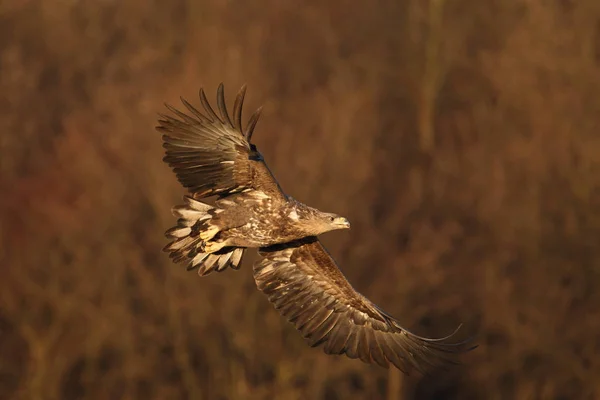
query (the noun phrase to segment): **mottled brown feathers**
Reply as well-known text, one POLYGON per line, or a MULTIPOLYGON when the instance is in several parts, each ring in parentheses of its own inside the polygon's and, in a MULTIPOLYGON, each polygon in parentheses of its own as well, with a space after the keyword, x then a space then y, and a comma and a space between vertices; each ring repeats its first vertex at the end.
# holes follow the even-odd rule
POLYGON ((367 363, 376 363, 383 367, 388 367, 390 363, 406 373, 414 369, 425 373, 433 369, 455 363, 454 355, 474 348, 467 342, 446 344, 445 339, 429 339, 415 335, 402 328, 396 320, 382 311, 362 295, 355 291, 316 237, 311 237, 292 243, 273 246, 259 252, 264 258, 254 266, 254 275, 258 288, 265 294, 279 312, 295 325, 312 347, 322 345, 326 354, 345 354, 351 358, 358 358, 367 363))
POLYGON ((235 99, 232 116, 228 113, 222 83, 217 90, 217 111, 212 108, 203 89, 199 93, 201 112, 182 98, 186 113, 167 105, 173 116, 163 115, 157 128, 162 133, 166 153, 164 160, 172 168, 181 184, 192 193, 185 198, 185 204, 173 208, 173 214, 178 218, 177 225, 166 232, 170 242, 165 248, 174 262, 183 262, 190 269, 198 269, 200 276, 230 268, 238 269, 245 248, 258 248, 263 259, 254 265, 254 277, 258 287, 281 314, 294 324, 312 347, 321 345, 327 354, 342 354, 384 367, 392 365, 407 373, 412 370, 424 372, 455 362, 457 354, 473 349, 468 342, 448 343, 445 339, 429 339, 415 335, 402 328, 399 322, 354 290, 315 235, 350 226, 347 220, 334 214, 325 213, 297 202, 284 194, 256 147, 250 142, 260 114, 260 109, 252 115, 246 127, 242 127, 242 111, 246 90, 243 86, 235 99), (214 195, 219 195, 214 207, 198 200, 214 195))
POLYGON ((244 250, 243 248, 226 248, 213 254, 205 252, 204 247, 205 242, 201 236, 201 233, 211 229, 213 225, 212 220, 217 214, 214 207, 196 200, 188 196, 184 197, 185 204, 179 205, 172 208, 173 215, 178 218, 176 226, 166 231, 165 235, 171 240, 163 249, 175 263, 184 263, 187 270, 198 269, 198 274, 204 276, 214 271, 221 272, 228 268, 239 269, 244 250))
POLYGON ((181 100, 188 112, 187 114, 167 104, 166 106, 175 116, 162 115, 156 130, 163 133, 163 147, 167 150, 163 160, 172 168, 181 184, 198 198, 215 195, 226 195, 260 187, 261 190, 273 192, 273 196, 282 195, 279 186, 264 163, 262 156, 250 142, 253 133, 260 115, 260 108, 252 115, 245 129, 242 128, 242 111, 246 88, 242 87, 235 100, 232 117, 228 113, 225 101, 223 84, 217 90, 217 114, 210 104, 203 89, 200 89, 199 96, 203 111, 202 113, 183 98, 181 100))

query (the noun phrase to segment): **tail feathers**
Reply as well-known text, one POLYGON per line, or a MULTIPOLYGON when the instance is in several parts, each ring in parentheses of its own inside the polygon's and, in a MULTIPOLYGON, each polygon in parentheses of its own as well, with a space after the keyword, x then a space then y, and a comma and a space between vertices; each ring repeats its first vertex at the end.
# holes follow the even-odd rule
POLYGON ((212 239, 218 232, 218 228, 210 224, 210 219, 214 216, 213 207, 186 196, 184 199, 186 204, 174 207, 172 210, 178 221, 176 226, 166 231, 165 235, 172 241, 162 250, 169 253, 169 257, 176 263, 185 263, 187 270, 198 269, 198 274, 204 276, 214 271, 221 272, 228 268, 239 269, 244 250, 243 248, 223 248, 213 253, 204 252, 205 241, 212 239))
POLYGON ((200 253, 188 264, 187 269, 192 270, 198 267, 198 273, 200 276, 204 276, 214 271, 221 272, 225 270, 229 267, 236 270, 240 268, 242 258, 244 250, 243 248, 229 248, 221 250, 217 253, 207 254, 209 253, 200 253))
POLYGON ((225 270, 229 267, 236 270, 240 268, 244 249, 242 248, 231 248, 223 249, 216 253, 205 253, 196 251, 197 248, 193 248, 186 253, 180 251, 176 257, 172 257, 175 263, 185 262, 187 271, 198 269, 198 275, 204 276, 214 271, 221 272, 225 270))

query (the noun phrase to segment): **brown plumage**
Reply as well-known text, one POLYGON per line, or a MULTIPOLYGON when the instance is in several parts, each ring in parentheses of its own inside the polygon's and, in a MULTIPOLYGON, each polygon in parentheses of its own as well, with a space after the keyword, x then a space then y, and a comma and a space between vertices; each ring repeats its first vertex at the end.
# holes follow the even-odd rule
POLYGON ((203 90, 200 90, 200 99, 206 115, 203 114, 182 98, 182 102, 191 115, 181 112, 169 105, 165 106, 179 118, 163 115, 157 129, 164 133, 163 138, 166 155, 163 160, 171 166, 181 184, 194 194, 195 199, 214 195, 228 195, 248 189, 260 190, 271 197, 285 200, 285 196, 254 145, 249 143, 260 114, 260 108, 252 115, 246 128, 242 130, 242 108, 245 96, 245 86, 241 89, 236 98, 234 106, 233 121, 229 116, 225 105, 223 85, 219 85, 217 100, 220 116, 216 114, 210 105, 203 90))
POLYGON ((173 213, 178 219, 177 225, 165 233, 172 241, 164 248, 175 262, 185 262, 188 269, 197 269, 200 276, 230 268, 238 269, 245 248, 258 248, 262 258, 254 267, 254 277, 257 285, 281 314, 294 324, 311 346, 322 345, 327 354, 339 354, 388 367, 390 363, 406 373, 413 369, 424 372, 456 361, 455 355, 474 348, 467 342, 447 344, 446 339, 429 339, 415 335, 402 328, 398 322, 352 288, 332 258, 317 239, 318 235, 332 230, 350 228, 345 218, 309 207, 287 196, 282 190, 265 163, 261 154, 250 141, 261 110, 252 115, 247 126, 243 128, 241 115, 245 92, 244 86, 236 97, 232 116, 227 112, 222 83, 217 92, 218 115, 211 107, 204 92, 200 89, 201 112, 182 99, 189 115, 167 105, 177 118, 163 115, 157 129, 162 132, 166 155, 164 159, 173 169, 179 181, 192 193, 184 198, 185 204, 173 208, 173 213), (217 196, 214 206, 199 201, 210 196, 217 196))

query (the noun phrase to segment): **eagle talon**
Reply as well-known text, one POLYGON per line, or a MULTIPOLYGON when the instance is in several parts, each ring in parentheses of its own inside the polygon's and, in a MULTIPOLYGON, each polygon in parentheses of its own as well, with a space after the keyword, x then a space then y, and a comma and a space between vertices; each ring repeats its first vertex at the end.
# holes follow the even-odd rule
POLYGON ((214 242, 206 242, 204 243, 203 252, 206 253, 214 253, 220 250, 224 247, 224 243, 214 242))
POLYGON ((202 240, 206 241, 211 239, 219 232, 219 228, 215 226, 210 226, 209 228, 201 232, 200 233, 199 235, 202 240))

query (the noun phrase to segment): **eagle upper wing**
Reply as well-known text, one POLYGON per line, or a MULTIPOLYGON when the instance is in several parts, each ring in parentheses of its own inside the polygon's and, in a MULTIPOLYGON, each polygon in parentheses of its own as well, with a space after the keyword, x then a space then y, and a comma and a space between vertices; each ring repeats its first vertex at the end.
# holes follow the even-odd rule
POLYGON ((374 304, 353 289, 328 253, 315 236, 300 241, 261 249, 262 260, 254 265, 254 275, 257 286, 282 315, 291 321, 313 347, 323 344, 326 354, 345 354, 351 358, 358 358, 367 363, 376 363, 387 368, 390 363, 406 373, 413 368, 425 373, 432 369, 456 362, 452 359, 458 354, 472 349, 468 341, 460 343, 448 343, 444 341, 450 337, 438 339, 424 338, 411 333, 400 326, 398 321, 381 310, 374 304))
POLYGON ((217 93, 217 102, 219 115, 214 111, 207 99, 203 89, 199 93, 201 103, 204 112, 201 112, 181 97, 181 100, 188 112, 187 114, 167 104, 166 106, 176 116, 162 115, 157 130, 163 133, 163 147, 167 150, 163 160, 172 168, 181 184, 192 192, 195 198, 208 197, 214 195, 225 196, 248 189, 260 190, 274 196, 286 197, 266 165, 261 154, 250 141, 260 114, 260 108, 252 115, 246 127, 242 127, 242 108, 246 90, 244 85, 239 92, 234 103, 233 116, 229 115, 225 102, 223 84, 220 84, 217 93))

